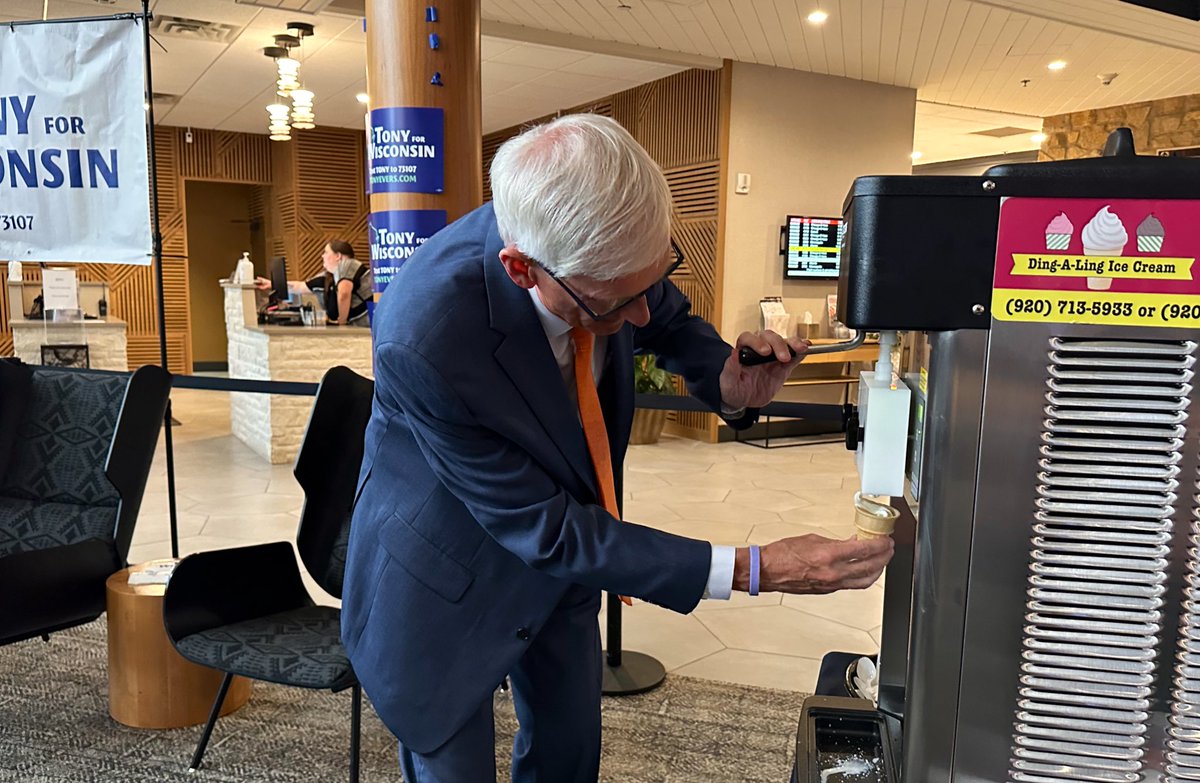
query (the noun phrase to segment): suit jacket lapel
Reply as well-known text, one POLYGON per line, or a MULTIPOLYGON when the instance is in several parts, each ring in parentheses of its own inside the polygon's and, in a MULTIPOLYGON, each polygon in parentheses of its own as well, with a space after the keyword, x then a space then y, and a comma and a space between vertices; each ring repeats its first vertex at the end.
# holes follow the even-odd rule
POLYGON ((550 441, 554 443, 566 462, 586 486, 596 493, 594 474, 578 417, 565 388, 559 369, 527 291, 514 284, 508 277, 498 257, 502 245, 494 229, 485 246, 483 263, 490 310, 490 326, 502 336, 494 355, 531 410, 531 417, 536 420, 550 441))

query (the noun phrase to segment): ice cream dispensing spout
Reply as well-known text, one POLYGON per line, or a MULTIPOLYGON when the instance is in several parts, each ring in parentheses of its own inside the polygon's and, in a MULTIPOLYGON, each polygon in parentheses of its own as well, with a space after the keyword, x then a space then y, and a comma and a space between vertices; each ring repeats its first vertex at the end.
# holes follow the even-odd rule
POLYGON ((894 331, 884 331, 879 334, 879 359, 876 365, 875 372, 876 379, 882 381, 890 381, 895 369, 892 364, 892 356, 894 348, 898 341, 898 333, 894 331))
POLYGON ((879 357, 874 370, 861 373, 858 418, 862 428, 855 426, 858 436, 853 446, 856 450, 856 464, 861 480, 861 492, 855 495, 856 525, 860 538, 888 535, 892 532, 898 513, 890 504, 890 497, 904 493, 905 471, 911 410, 911 389, 898 377, 893 357, 900 338, 896 331, 882 331, 879 335, 879 357))

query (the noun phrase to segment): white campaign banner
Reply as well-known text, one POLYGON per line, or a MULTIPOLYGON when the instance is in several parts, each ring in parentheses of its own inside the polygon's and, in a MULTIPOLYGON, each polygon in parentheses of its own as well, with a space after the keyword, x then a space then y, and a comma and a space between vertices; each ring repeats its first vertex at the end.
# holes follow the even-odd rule
POLYGON ((143 62, 140 20, 116 19, 0 27, 0 260, 148 264, 152 258, 143 62))

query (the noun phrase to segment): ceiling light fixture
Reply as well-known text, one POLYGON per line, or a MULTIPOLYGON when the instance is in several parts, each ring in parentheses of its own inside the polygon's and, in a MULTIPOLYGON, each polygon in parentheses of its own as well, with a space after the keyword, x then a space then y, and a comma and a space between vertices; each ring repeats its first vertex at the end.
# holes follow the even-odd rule
POLYGON ((812 24, 819 25, 827 21, 829 14, 825 11, 818 8, 818 9, 812 12, 807 16, 807 20, 812 24))
POLYGON ((364 92, 360 92, 355 95, 357 102, 364 104, 369 104, 369 95, 364 92))
POLYGON ((1067 61, 1059 59, 1051 62, 1047 66, 1047 68, 1052 71, 1061 71, 1067 67, 1067 61))
POLYGON ((311 129, 315 127, 315 117, 313 106, 314 92, 304 89, 297 89, 292 92, 291 96, 293 103, 291 115, 291 126, 296 129, 311 129))
POLYGON ((1048 135, 1041 132, 1031 134, 1030 139, 1031 141, 1037 144, 1042 144, 1048 139, 1048 135))
POLYGON ((310 129, 315 128, 314 93, 304 88, 300 73, 301 61, 292 56, 293 51, 301 49, 304 38, 311 36, 315 30, 311 24, 299 22, 288 23, 288 32, 274 36, 274 46, 263 48, 263 54, 273 59, 276 65, 276 95, 280 99, 266 107, 269 117, 268 133, 272 141, 290 141, 292 129, 310 129), (293 103, 290 107, 284 102, 290 99, 293 103))
POLYGON ((920 151, 913 151, 910 156, 913 161, 918 160, 923 157, 923 153, 920 151))
POLYGON ((281 103, 273 103, 266 107, 269 117, 269 136, 272 141, 287 141, 291 139, 291 128, 288 123, 289 107, 281 103))

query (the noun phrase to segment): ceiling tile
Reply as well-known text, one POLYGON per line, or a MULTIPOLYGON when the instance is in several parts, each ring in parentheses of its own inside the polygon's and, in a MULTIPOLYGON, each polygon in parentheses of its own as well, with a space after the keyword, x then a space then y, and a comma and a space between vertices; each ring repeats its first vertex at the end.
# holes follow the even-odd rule
POLYGON ((526 82, 548 73, 549 69, 533 67, 526 65, 516 65, 504 63, 490 62, 487 65, 490 77, 511 83, 518 84, 526 82))
POLYGON ((559 68, 579 61, 587 57, 587 53, 553 47, 528 44, 523 46, 514 46, 490 58, 489 61, 495 63, 550 69, 559 68))

